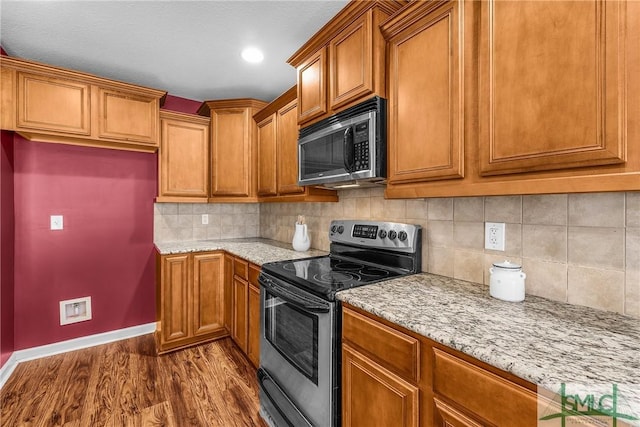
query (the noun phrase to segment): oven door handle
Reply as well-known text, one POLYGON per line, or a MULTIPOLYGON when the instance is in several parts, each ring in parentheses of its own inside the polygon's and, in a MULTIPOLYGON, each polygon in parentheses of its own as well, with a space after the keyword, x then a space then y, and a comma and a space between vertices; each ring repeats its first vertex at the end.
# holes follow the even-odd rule
POLYGON ((297 295, 282 286, 278 286, 275 282, 262 276, 259 283, 269 290, 274 296, 278 297, 287 302, 308 312, 315 313, 326 313, 330 311, 330 302, 317 301, 297 295))

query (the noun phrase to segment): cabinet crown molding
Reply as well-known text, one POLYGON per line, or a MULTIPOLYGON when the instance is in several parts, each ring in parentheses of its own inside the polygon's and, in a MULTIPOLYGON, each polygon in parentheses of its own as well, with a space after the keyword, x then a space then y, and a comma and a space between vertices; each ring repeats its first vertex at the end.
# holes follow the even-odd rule
POLYGON ((49 76, 56 76, 96 85, 112 89, 127 91, 134 91, 139 94, 159 98, 161 107, 164 103, 168 92, 156 89, 101 77, 88 73, 72 70, 24 59, 1 55, 0 58, 0 66, 3 68, 8 68, 21 71, 49 76))
POLYGON ((230 99, 214 100, 204 101, 197 111, 198 114, 204 116, 209 116, 212 109, 227 108, 253 108, 259 110, 263 108, 267 105, 267 102, 261 100, 250 98, 236 98, 234 99, 230 99))
POLYGON ((297 85, 295 85, 289 89, 275 99, 265 107, 254 115, 253 118, 256 123, 260 122, 276 112, 281 108, 293 101, 297 98, 297 85))
POLYGON ((376 8, 392 16, 398 10, 408 3, 402 0, 352 0, 333 18, 317 32, 299 49, 286 62, 296 68, 307 58, 312 54, 324 46, 341 31, 348 26, 357 18, 372 8, 376 8))
POLYGON ((159 115, 161 119, 168 119, 181 120, 199 124, 206 125, 210 124, 210 118, 198 115, 170 110, 160 109, 159 115))

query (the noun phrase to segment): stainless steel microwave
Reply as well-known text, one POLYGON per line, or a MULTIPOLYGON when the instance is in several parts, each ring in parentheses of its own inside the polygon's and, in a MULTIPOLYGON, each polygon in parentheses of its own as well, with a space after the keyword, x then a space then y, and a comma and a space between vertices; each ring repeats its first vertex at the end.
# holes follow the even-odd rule
POLYGON ((302 186, 309 185, 317 185, 333 188, 364 185, 383 182, 386 178, 386 100, 379 97, 375 97, 321 121, 300 130, 298 142, 298 159, 299 167, 298 184, 302 186))

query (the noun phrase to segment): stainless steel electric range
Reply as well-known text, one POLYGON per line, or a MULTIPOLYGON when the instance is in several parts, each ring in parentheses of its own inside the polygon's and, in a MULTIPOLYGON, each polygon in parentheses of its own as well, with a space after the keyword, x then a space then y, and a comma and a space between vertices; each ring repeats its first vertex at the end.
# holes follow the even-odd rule
POLYGON ((258 376, 260 388, 260 413, 267 423, 276 427, 295 426, 336 427, 340 425, 340 306, 334 295, 340 291, 414 273, 421 271, 422 231, 419 225, 372 221, 336 220, 331 223, 329 233, 330 255, 264 264, 260 275, 261 293, 261 322, 260 365, 258 376))

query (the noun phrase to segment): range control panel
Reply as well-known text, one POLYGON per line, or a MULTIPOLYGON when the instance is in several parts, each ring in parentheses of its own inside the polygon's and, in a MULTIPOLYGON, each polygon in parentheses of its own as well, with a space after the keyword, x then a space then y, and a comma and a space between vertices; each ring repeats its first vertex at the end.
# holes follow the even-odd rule
POLYGON ((331 222, 329 233, 329 238, 331 242, 383 249, 399 250, 403 252, 414 252, 421 237, 421 225, 387 222, 352 220, 335 220, 331 222))

